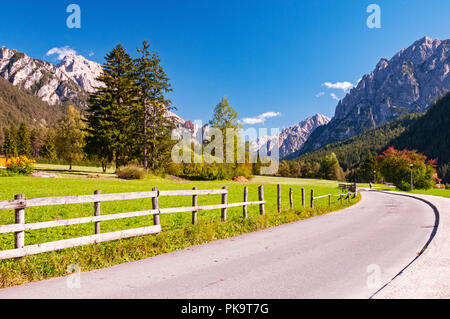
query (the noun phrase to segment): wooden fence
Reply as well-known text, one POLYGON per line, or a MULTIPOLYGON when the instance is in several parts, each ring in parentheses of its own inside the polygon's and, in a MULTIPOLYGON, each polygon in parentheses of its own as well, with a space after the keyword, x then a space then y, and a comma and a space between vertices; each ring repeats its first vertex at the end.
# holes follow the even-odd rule
MULTIPOLYGON (((318 199, 328 197, 328 203, 330 209, 332 202, 332 197, 339 197, 339 200, 342 206, 343 203, 343 199, 347 199, 349 203, 351 199, 350 195, 353 195, 354 199, 356 196, 356 184, 353 184, 355 188, 355 192, 351 191, 345 194, 341 194, 337 195, 329 194, 318 196, 314 196, 314 189, 311 189, 310 203, 310 207, 314 209, 314 201, 318 199)), ((277 186, 277 208, 279 214, 281 211, 281 186, 279 183, 277 186)), ((291 187, 289 190, 289 195, 290 209, 294 209, 294 197, 293 190, 291 187)), ((301 190, 301 197, 302 207, 305 208, 306 206, 306 197, 305 190, 303 187, 301 190)))
MULTIPOLYGON (((0 260, 19 257, 79 246, 157 233, 161 232, 160 215, 172 213, 192 212, 192 223, 197 224, 197 212, 202 211, 220 209, 222 222, 227 221, 227 209, 234 207, 243 207, 243 218, 247 218, 247 206, 252 205, 259 205, 259 213, 265 216, 264 186, 258 187, 258 201, 248 201, 248 187, 244 187, 243 202, 235 203, 228 203, 228 190, 226 186, 221 189, 203 190, 194 189, 190 190, 160 191, 155 187, 152 191, 146 192, 107 194, 101 194, 101 191, 95 191, 94 195, 71 196, 28 199, 22 194, 16 195, 14 200, 6 201, 0 201, 0 210, 15 210, 15 224, 5 225, 0 225, 0 234, 15 233, 15 249, 0 251, 0 260), (63 220, 49 221, 29 224, 25 223, 25 208, 76 204, 93 203, 93 216, 63 220), (87 236, 25 246, 25 231, 73 225, 86 224, 94 222, 94 235, 87 236), (115 214, 101 215, 101 203, 104 202, 141 199, 152 198, 152 209, 148 210, 115 214), (105 233, 101 233, 101 222, 143 216, 153 216, 153 225, 144 227, 105 233), (159 208, 159 197, 192 196, 192 206, 187 207, 159 208), (205 195, 221 195, 221 204, 198 206, 198 196, 205 195)), ((350 192, 338 195, 329 194, 316 197, 312 188, 310 200, 310 206, 314 209, 314 201, 320 198, 328 197, 330 209, 332 197, 339 197, 340 203, 343 204, 343 199, 347 199, 350 203, 351 195, 356 198, 356 193, 350 192)), ((281 213, 281 185, 277 184, 277 211, 281 213)), ((294 209, 294 193, 291 187, 289 193, 290 208, 294 209)), ((302 208, 306 207, 306 193, 303 187, 301 193, 302 208)))
POLYGON ((349 191, 354 193, 355 191, 356 193, 357 185, 358 184, 354 183, 352 184, 339 184, 339 188, 343 190, 343 191, 345 190, 349 190, 349 191))
POLYGON ((101 194, 101 191, 96 191, 94 195, 26 199, 23 194, 16 195, 14 200, 8 201, 0 201, 0 210, 15 210, 15 224, 5 225, 0 225, 0 234, 15 233, 15 249, 0 251, 0 260, 14 258, 73 247, 102 242, 157 233, 161 232, 160 215, 169 213, 192 212, 192 223, 197 224, 197 212, 201 211, 221 209, 221 221, 227 221, 227 209, 234 207, 243 207, 243 217, 247 219, 247 205, 259 205, 260 215, 265 215, 264 200, 264 191, 263 186, 258 186, 259 200, 251 202, 247 201, 248 195, 248 187, 244 187, 244 202, 236 203, 228 203, 227 198, 228 192, 227 188, 208 190, 190 190, 160 191, 156 188, 149 192, 110 194, 101 194), (94 203, 94 216, 64 220, 51 221, 27 224, 25 222, 25 209, 32 207, 75 204, 94 203), (25 246, 25 231, 81 224, 94 223, 94 235, 25 246), (101 202, 131 200, 152 198, 152 209, 143 211, 101 215, 101 202), (148 216, 153 215, 153 225, 144 227, 106 233, 100 233, 101 222, 105 221, 136 217, 148 216), (192 196, 192 206, 187 207, 159 208, 159 198, 169 196, 192 196), (197 201, 198 196, 207 195, 218 195, 222 195, 221 204, 214 205, 198 206, 197 201))

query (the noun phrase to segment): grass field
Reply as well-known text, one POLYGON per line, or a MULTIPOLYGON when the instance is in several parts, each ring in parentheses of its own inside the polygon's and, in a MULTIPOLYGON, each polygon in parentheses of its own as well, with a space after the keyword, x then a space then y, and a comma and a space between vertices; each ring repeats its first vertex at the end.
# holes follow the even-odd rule
MULTIPOLYGON (((244 186, 249 186, 249 202, 258 200, 257 187, 264 183, 267 216, 259 216, 258 206, 248 207, 249 217, 246 221, 242 217, 242 208, 233 208, 228 210, 228 221, 223 224, 220 220, 220 210, 198 212, 198 225, 191 225, 191 213, 166 214, 161 216, 162 234, 144 236, 30 256, 19 259, 0 261, 0 288, 67 274, 67 266, 77 263, 83 271, 91 270, 140 259, 208 242, 303 219, 343 208, 351 204, 345 202, 342 207, 334 196, 331 211, 328 206, 328 198, 315 201, 315 209, 301 208, 301 187, 306 189, 308 206, 310 195, 310 189, 314 188, 316 196, 327 194, 341 194, 337 182, 330 181, 267 177, 256 177, 246 184, 223 181, 206 182, 200 181, 178 181, 156 177, 149 177, 145 180, 127 181, 107 176, 100 178, 79 178, 91 173, 101 173, 94 168, 74 167, 75 173, 66 172, 67 167, 51 166, 50 171, 67 174, 67 178, 0 177, 0 200, 10 200, 17 194, 25 194, 27 198, 80 195, 93 194, 95 190, 102 190, 102 194, 129 192, 148 191, 156 186, 161 190, 173 190, 192 189, 195 185, 199 189, 217 189, 227 185, 229 189, 228 202, 242 202, 244 186), (276 213, 276 187, 277 183, 282 184, 282 214, 276 213), (294 189, 294 210, 289 209, 289 187, 294 189)), ((30 223, 93 216, 93 204, 76 204, 72 205, 31 208, 26 209, 26 222, 30 223)), ((24 244, 28 245, 94 234, 94 224, 68 226, 26 232, 24 244)), ((151 209, 151 199, 101 203, 102 215, 151 209)), ((101 232, 107 232, 153 225, 152 216, 102 222, 101 232)), ((160 198, 160 208, 190 206, 193 200, 190 196, 160 198)), ((0 235, 0 250, 14 249, 14 234, 0 235)), ((219 194, 198 197, 198 205, 219 204, 221 198, 219 194)), ((0 211, 0 224, 14 224, 14 211, 0 211)), ((351 202, 359 201, 359 197, 351 202)))

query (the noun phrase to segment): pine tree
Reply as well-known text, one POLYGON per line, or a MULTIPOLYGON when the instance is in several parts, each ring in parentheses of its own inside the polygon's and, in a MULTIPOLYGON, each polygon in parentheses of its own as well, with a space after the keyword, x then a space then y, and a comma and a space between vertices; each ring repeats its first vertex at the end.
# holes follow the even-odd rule
POLYGON ((5 136, 5 140, 4 144, 3 149, 4 152, 7 157, 16 157, 18 156, 17 147, 17 131, 15 127, 16 126, 10 126, 9 130, 6 131, 5 136))
POLYGON ((142 157, 144 167, 155 171, 170 163, 170 152, 174 144, 171 140, 171 132, 175 127, 173 120, 168 115, 168 111, 175 109, 171 105, 171 101, 165 98, 165 93, 172 91, 169 79, 166 74, 161 65, 161 61, 158 55, 154 52, 149 51, 150 45, 144 40, 141 49, 137 49, 141 56, 135 60, 136 74, 136 82, 139 91, 138 100, 137 117, 140 124, 139 130, 137 133, 140 137, 142 144, 138 151, 138 155, 142 157))
POLYGON ((331 154, 325 156, 322 160, 320 164, 319 175, 321 178, 331 180, 345 180, 344 172, 343 171, 339 164, 339 162, 335 153, 331 153, 331 154))
POLYGON ((31 137, 30 132, 26 124, 22 123, 19 128, 17 135, 17 152, 19 156, 25 155, 23 156, 31 157, 32 146, 31 143, 31 137))
MULTIPOLYGON (((360 179, 362 179, 362 181, 371 182, 371 181, 375 182, 374 180, 376 175, 380 174, 376 172, 377 170, 377 154, 369 151, 367 155, 364 159, 360 166, 360 179)), ((381 180, 379 179, 377 178, 377 180, 381 180)))
POLYGON ((116 168, 122 165, 132 158, 131 155, 136 140, 134 134, 139 123, 135 122, 137 88, 135 82, 134 64, 132 59, 120 43, 105 57, 106 61, 103 66, 103 73, 97 80, 103 84, 90 97, 86 120, 88 124, 86 142, 86 151, 90 154, 95 155, 102 160, 102 163, 110 163, 114 157, 116 162, 116 168))
POLYGON ((41 148, 40 149, 40 156, 47 159, 55 159, 57 158, 56 145, 55 146, 56 140, 56 135, 54 130, 53 129, 49 129, 46 136, 43 144, 41 148))
POLYGON ((76 110, 73 106, 69 106, 67 113, 60 122, 57 128, 56 145, 58 156, 68 162, 71 170, 74 161, 82 159, 84 155, 83 150, 84 146, 85 124, 79 111, 76 110))

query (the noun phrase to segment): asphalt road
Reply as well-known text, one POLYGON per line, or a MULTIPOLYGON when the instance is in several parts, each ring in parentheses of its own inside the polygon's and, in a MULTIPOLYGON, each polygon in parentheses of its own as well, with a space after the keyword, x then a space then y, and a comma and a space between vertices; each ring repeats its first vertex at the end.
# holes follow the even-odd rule
POLYGON ((435 222, 434 211, 426 204, 413 198, 364 190, 361 202, 345 210, 229 239, 218 241, 176 252, 95 271, 80 274, 79 279, 72 277, 57 278, 36 283, 0 290, 0 298, 202 298, 369 298, 382 286, 387 283, 415 258, 430 238, 435 222))

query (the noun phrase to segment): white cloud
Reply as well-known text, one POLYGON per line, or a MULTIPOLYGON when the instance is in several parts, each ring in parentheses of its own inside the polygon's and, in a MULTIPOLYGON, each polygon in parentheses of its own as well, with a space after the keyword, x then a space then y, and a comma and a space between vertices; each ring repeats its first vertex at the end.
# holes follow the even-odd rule
POLYGON ((346 81, 343 82, 338 82, 334 83, 328 82, 323 83, 323 86, 327 87, 329 89, 337 89, 342 90, 345 92, 346 92, 355 86, 351 83, 346 81))
POLYGON ((341 101, 340 100, 336 95, 337 94, 331 93, 330 96, 337 101, 341 101))
POLYGON ((56 53, 58 61, 59 60, 61 60, 68 55, 75 55, 77 52, 68 46, 63 46, 65 47, 58 48, 56 47, 49 50, 46 54, 48 56, 55 55, 56 53))
POLYGON ((318 98, 322 96, 325 95, 325 92, 320 92, 314 96, 316 96, 318 98))
POLYGON ((261 114, 256 117, 252 118, 245 118, 240 122, 243 124, 260 124, 264 123, 267 118, 269 118, 281 116, 281 113, 277 112, 268 112, 261 114))
POLYGON ((88 56, 91 57, 95 55, 93 51, 89 51, 88 56))

